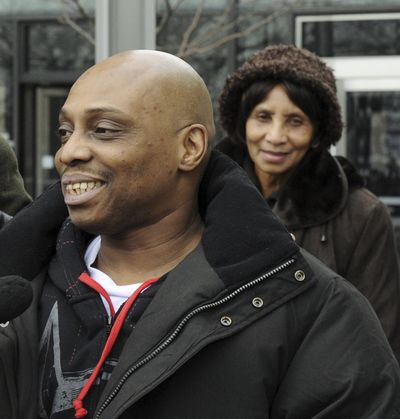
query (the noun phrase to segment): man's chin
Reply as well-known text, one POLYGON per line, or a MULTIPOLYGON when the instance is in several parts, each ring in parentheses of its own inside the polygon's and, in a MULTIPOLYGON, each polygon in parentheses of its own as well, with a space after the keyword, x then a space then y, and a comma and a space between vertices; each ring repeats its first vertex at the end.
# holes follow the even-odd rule
POLYGON ((102 224, 104 228, 104 223, 99 223, 92 219, 85 219, 81 217, 75 215, 70 213, 70 219, 71 221, 75 226, 81 230, 94 235, 98 235, 102 233, 101 229, 102 224))

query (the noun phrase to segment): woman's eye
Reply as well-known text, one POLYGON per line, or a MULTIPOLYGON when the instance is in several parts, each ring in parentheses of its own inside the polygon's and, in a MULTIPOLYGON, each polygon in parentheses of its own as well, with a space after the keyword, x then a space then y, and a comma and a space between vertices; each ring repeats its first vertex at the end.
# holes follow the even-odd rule
POLYGON ((258 114, 258 119, 262 121, 266 121, 271 119, 270 114, 268 113, 262 112, 258 114))
POLYGON ((293 126, 299 126, 303 124, 303 120, 301 118, 295 117, 289 119, 289 123, 293 126))

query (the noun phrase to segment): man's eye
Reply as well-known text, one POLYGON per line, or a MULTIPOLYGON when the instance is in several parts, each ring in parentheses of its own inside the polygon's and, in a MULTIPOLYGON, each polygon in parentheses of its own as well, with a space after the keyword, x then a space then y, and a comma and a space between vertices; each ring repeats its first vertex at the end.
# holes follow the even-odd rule
POLYGON ((65 128, 60 127, 58 130, 58 135, 61 141, 61 143, 65 143, 63 142, 67 141, 71 134, 71 131, 65 128))
POLYGON ((109 133, 111 130, 112 132, 112 130, 102 127, 97 127, 95 130, 96 133, 102 134, 109 133))
POLYGON ((107 137, 111 137, 116 135, 116 134, 121 131, 115 128, 103 127, 98 127, 94 128, 94 132, 95 134, 107 137))

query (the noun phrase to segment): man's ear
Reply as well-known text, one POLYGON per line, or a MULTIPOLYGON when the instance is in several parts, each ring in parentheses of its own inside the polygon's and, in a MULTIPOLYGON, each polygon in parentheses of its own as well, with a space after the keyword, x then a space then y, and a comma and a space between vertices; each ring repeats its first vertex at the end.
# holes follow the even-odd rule
POLYGON ((183 171, 191 171, 198 167, 203 160, 207 152, 208 146, 208 133, 206 127, 200 124, 193 124, 183 129, 182 134, 180 148, 181 149, 179 165, 179 169, 183 171))

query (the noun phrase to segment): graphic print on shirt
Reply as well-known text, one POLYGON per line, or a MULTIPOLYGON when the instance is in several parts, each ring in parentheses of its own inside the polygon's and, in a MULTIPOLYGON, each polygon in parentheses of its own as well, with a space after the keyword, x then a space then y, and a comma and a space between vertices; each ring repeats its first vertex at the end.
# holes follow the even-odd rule
POLYGON ((53 399, 51 411, 53 413, 61 412, 72 408, 72 401, 76 398, 86 381, 91 375, 93 368, 85 370, 67 374, 62 371, 60 347, 60 331, 59 326, 58 303, 56 302, 53 307, 49 316, 40 341, 39 351, 39 355, 42 360, 41 364, 45 367, 41 371, 39 396, 49 400, 53 399), (49 357, 53 359, 53 371, 46 371, 49 365, 49 357), (53 391, 53 395, 49 394, 53 391))
MULTIPOLYGON (((95 366, 78 371, 68 372, 63 371, 61 359, 61 351, 62 345, 60 341, 59 312, 58 305, 56 301, 51 310, 42 334, 39 349, 39 356, 41 368, 41 372, 39 393, 40 403, 52 417, 65 417, 62 413, 73 409, 72 403, 76 398, 93 371, 95 366)), ((117 363, 116 359, 110 358, 105 363, 100 378, 95 381, 94 386, 98 387, 101 382, 102 387, 109 379, 112 371, 117 363)))

